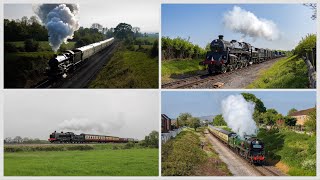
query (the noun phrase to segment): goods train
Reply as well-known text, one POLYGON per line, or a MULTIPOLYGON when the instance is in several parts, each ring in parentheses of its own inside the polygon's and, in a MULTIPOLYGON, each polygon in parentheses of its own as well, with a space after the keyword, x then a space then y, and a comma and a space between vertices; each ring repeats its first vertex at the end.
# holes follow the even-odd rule
POLYGON ((209 132, 212 134, 224 143, 231 149, 233 150, 241 156, 252 164, 264 164, 265 162, 264 148, 264 144, 262 141, 255 137, 246 135, 243 140, 235 133, 231 132, 215 127, 211 125, 208 125, 209 132))
POLYGON ((235 40, 229 41, 231 42, 223 40, 223 35, 218 35, 219 38, 212 41, 210 45, 210 51, 207 52, 205 60, 199 63, 201 65, 208 66, 208 73, 210 74, 219 72, 224 73, 228 71, 232 71, 237 69, 241 69, 242 67, 246 67, 251 64, 260 63, 265 61, 271 59, 284 56, 285 54, 279 51, 271 50, 269 49, 257 48, 245 42, 238 42, 235 40))
POLYGON ((72 132, 63 132, 59 133, 55 131, 54 132, 50 134, 48 141, 52 143, 122 143, 133 142, 137 143, 138 141, 137 139, 129 138, 123 138, 112 136, 99 135, 87 134, 82 133, 79 135, 76 134, 72 132))
POLYGON ((55 57, 49 60, 47 70, 46 68, 46 73, 49 79, 56 79, 67 76, 67 74, 72 72, 91 57, 97 53, 113 44, 114 40, 114 38, 109 38, 109 39, 91 44, 72 50, 68 50, 59 55, 55 55, 55 57))

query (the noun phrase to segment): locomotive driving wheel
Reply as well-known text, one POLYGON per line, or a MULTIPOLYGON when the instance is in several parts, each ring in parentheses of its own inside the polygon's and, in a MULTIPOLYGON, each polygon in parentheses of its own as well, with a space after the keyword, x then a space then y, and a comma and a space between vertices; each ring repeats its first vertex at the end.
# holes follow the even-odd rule
POLYGON ((221 73, 226 73, 227 71, 227 66, 224 64, 222 64, 221 67, 221 73))

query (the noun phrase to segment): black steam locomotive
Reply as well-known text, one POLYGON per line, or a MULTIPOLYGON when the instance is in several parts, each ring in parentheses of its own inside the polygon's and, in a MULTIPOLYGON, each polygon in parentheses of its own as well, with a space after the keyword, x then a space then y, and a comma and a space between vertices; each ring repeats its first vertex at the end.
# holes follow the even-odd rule
POLYGON ((208 66, 208 70, 209 74, 215 73, 217 72, 224 73, 228 71, 231 71, 245 67, 252 64, 259 63, 263 62, 267 60, 272 59, 279 57, 284 56, 283 52, 271 50, 269 49, 257 48, 245 42, 239 42, 235 40, 229 41, 231 42, 223 40, 223 35, 219 35, 219 38, 212 41, 210 45, 211 51, 207 51, 206 58, 203 62, 200 62, 200 65, 208 66))
POLYGON ((67 74, 72 72, 78 67, 95 54, 99 52, 109 46, 114 42, 114 38, 111 38, 106 40, 98 42, 88 45, 72 50, 68 50, 63 53, 59 55, 55 55, 55 57, 49 60, 47 70, 46 68, 46 73, 48 77, 50 80, 54 80, 63 77, 64 79, 67 75, 67 74))
POLYGON ((90 134, 86 134, 82 133, 79 135, 76 134, 72 132, 63 132, 59 133, 55 131, 52 133, 51 133, 49 138, 48 141, 52 143, 122 143, 133 142, 137 143, 138 141, 137 139, 129 138, 122 138, 114 136, 96 135, 90 134))

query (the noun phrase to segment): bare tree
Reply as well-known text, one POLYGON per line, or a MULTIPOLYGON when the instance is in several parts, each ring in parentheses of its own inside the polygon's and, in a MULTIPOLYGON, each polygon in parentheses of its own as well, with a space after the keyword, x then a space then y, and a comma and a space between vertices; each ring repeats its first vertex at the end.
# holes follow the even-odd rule
POLYGON ((313 13, 311 17, 312 20, 315 20, 317 17, 317 4, 315 3, 304 3, 303 5, 310 8, 313 12, 313 13))

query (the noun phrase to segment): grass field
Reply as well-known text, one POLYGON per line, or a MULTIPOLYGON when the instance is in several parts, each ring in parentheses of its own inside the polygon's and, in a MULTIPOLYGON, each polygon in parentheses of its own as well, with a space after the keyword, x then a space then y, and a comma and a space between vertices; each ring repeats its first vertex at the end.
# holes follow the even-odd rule
POLYGON ((249 85, 247 88, 265 88, 263 89, 272 88, 308 88, 309 81, 308 78, 307 71, 307 67, 303 59, 299 58, 296 56, 289 56, 291 57, 284 58, 275 63, 272 67, 264 71, 260 74, 259 78, 249 85))
POLYGON ((94 149, 88 150, 48 151, 33 151, 11 152, 4 152, 4 175, 7 176, 158 176, 158 149, 144 148, 120 149, 109 149, 114 145, 93 145, 94 149))
POLYGON ((267 131, 263 129, 260 129, 258 136, 260 138, 264 141, 266 154, 268 159, 274 159, 270 162, 273 163, 284 171, 288 174, 294 176, 316 176, 316 135, 310 136, 306 134, 301 134, 286 130, 273 130, 267 131))
POLYGON ((90 88, 158 88, 158 57, 154 58, 150 58, 146 53, 124 50, 118 50, 111 59, 108 63, 100 72, 95 80, 90 84, 90 88))
POLYGON ((161 160, 162 158, 162 176, 204 176, 211 175, 222 176, 231 175, 227 167, 219 158, 211 146, 207 146, 202 150, 200 146, 200 142, 206 140, 202 134, 202 130, 203 129, 199 128, 196 133, 193 129, 189 128, 184 130, 174 139, 170 140, 166 143, 162 145, 161 160))
POLYGON ((204 66, 200 66, 199 63, 200 62, 204 60, 200 59, 196 59, 184 60, 176 59, 178 60, 174 60, 162 61, 161 63, 162 67, 161 72, 162 70, 162 81, 167 81, 173 78, 177 77, 181 75, 193 75, 198 74, 199 71, 204 70, 205 70, 204 66))

